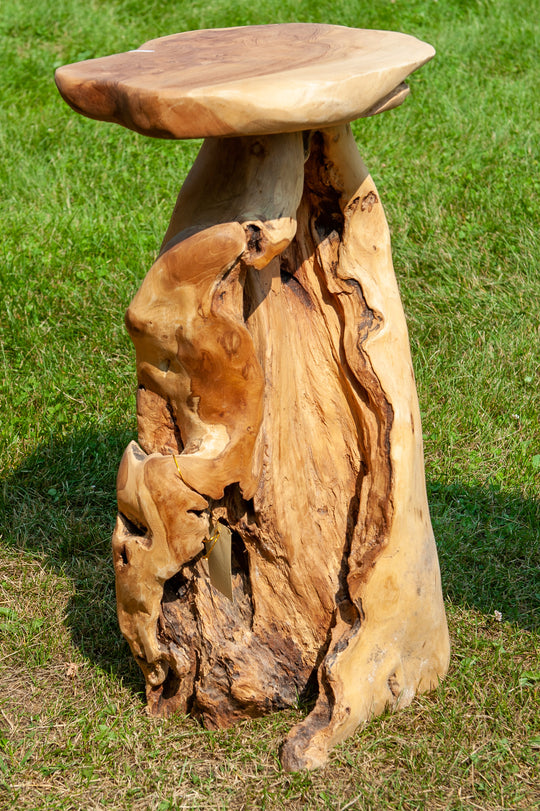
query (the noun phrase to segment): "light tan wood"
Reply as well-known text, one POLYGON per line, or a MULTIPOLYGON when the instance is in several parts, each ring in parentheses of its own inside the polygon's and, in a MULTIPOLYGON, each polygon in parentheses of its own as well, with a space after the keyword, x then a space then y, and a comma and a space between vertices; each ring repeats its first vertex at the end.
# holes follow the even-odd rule
POLYGON ((317 674, 320 695, 314 711, 290 736, 283 750, 283 763, 291 770, 322 764, 330 747, 387 705, 406 706, 417 692, 434 687, 447 668, 448 638, 424 483, 421 430, 405 322, 393 272, 388 231, 379 195, 359 156, 348 126, 312 133, 306 166, 300 134, 206 142, 175 207, 165 246, 127 312, 127 324, 137 349, 139 443, 127 449, 120 478, 143 482, 130 489, 119 483, 120 518, 114 539, 120 623, 147 677, 149 709, 157 714, 190 707, 211 727, 292 703, 317 674), (233 605, 209 585, 207 563, 201 557, 211 515, 233 529, 233 605), (271 223, 280 234, 280 211, 287 247, 269 248, 263 268, 250 247, 250 226, 271 223), (182 596, 167 593, 166 579, 183 582, 182 596), (139 553, 130 557, 131 574, 124 561, 130 543, 139 553), (264 178, 264 183, 237 183, 237 178, 264 178), (280 153, 287 172, 274 171, 280 153), (141 527, 129 538, 129 524, 141 527))
POLYGON ((185 32, 149 41, 132 51, 61 67, 56 72, 56 83, 65 100, 77 111, 92 118, 119 123, 140 133, 163 138, 186 138, 222 135, 290 132, 347 122, 398 105, 407 93, 401 84, 409 74, 433 57, 434 48, 406 34, 306 23, 292 23, 185 32))
MULTIPOLYGON (((322 269, 332 308, 339 314, 338 323, 334 319, 332 342, 341 349, 338 367, 348 381, 351 410, 356 416, 357 443, 361 455, 356 486, 355 526, 347 535, 345 583, 341 580, 328 651, 318 671, 319 697, 312 714, 291 733, 281 756, 286 768, 311 767, 324 763, 329 747, 353 732, 359 724, 390 706, 407 706, 416 693, 434 688, 448 669, 449 642, 441 590, 437 556, 431 528, 424 481, 422 433, 405 321, 392 265, 389 231, 377 190, 363 163, 348 128, 321 133, 310 170, 340 194, 336 214, 343 213, 343 229, 314 237, 314 268, 322 269)), ((316 181, 307 182, 307 197, 316 181)), ((344 444, 351 449, 354 434, 344 444)), ((321 309, 330 310, 328 298, 321 309)))
POLYGON ((206 141, 179 196, 161 253, 126 312, 126 324, 136 348, 139 384, 138 410, 140 442, 147 452, 183 452, 178 464, 184 481, 196 490, 218 500, 229 483, 238 481, 246 499, 252 497, 256 484, 249 462, 262 419, 263 373, 243 317, 243 275, 247 266, 258 268, 268 265, 290 242, 296 231, 296 211, 302 195, 304 151, 302 135, 296 133, 247 139, 211 139, 206 141), (171 415, 177 428, 163 435, 163 425, 171 422, 171 415), (152 392, 163 398, 157 404, 152 392))
POLYGON ((149 713, 192 712, 212 729, 295 704, 299 695, 315 694, 314 710, 289 734, 281 754, 286 770, 318 767, 333 746, 385 707, 406 707, 417 693, 434 688, 448 667, 449 641, 425 487, 421 426, 405 320, 393 271, 389 233, 378 192, 357 150, 347 119, 390 109, 404 99, 403 77, 433 54, 429 46, 401 35, 328 26, 294 25, 195 33, 158 40, 126 58, 112 57, 62 69, 56 78, 67 100, 82 111, 154 135, 210 134, 180 192, 159 255, 127 310, 126 324, 136 349, 138 440, 127 447, 118 472, 118 519, 113 538, 119 624, 145 676, 149 713), (227 560, 207 560, 217 525, 232 533, 232 601, 227 560))

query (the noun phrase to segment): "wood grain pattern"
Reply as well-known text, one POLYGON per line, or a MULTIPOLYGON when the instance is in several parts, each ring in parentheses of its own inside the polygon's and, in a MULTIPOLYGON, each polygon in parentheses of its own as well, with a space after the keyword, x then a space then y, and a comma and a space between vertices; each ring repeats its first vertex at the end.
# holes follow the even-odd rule
POLYGON ((119 624, 144 674, 149 713, 162 716, 178 710, 199 716, 212 729, 295 704, 299 696, 312 696, 313 710, 287 737, 280 756, 286 770, 314 768, 324 763, 330 748, 384 708, 407 706, 415 694, 435 687, 448 667, 449 641, 425 486, 421 426, 405 320, 393 271, 389 233, 378 191, 359 155, 347 121, 397 106, 407 94, 402 79, 433 55, 433 48, 406 35, 321 25, 295 24, 185 33, 152 41, 136 51, 61 68, 55 78, 64 97, 77 111, 158 137, 208 136, 180 192, 158 256, 128 308, 125 322, 136 349, 138 442, 130 442, 120 464, 117 485, 119 511, 113 541, 119 624), (232 601, 211 585, 204 547, 218 521, 232 536, 232 601))
POLYGON ((412 72, 434 56, 434 48, 406 34, 306 23, 292 23, 187 32, 149 41, 132 51, 64 66, 56 70, 56 82, 63 97, 75 110, 89 117, 117 123, 144 134, 164 138, 187 138, 239 134, 255 134, 289 132, 343 123, 399 104, 407 94, 402 82, 412 72))
POLYGON ((212 728, 294 704, 297 696, 314 689, 318 696, 313 712, 290 735, 281 754, 286 769, 312 768, 324 762, 329 748, 386 705, 405 706, 417 692, 432 688, 445 673, 448 661, 448 638, 438 568, 425 491, 420 423, 406 327, 392 267, 389 235, 379 195, 357 151, 349 126, 313 132, 307 140, 298 134, 207 140, 180 194, 162 252, 128 310, 127 322, 137 350, 139 441, 127 449, 119 482, 119 517, 114 542, 120 625, 145 673, 149 710, 155 714, 190 710, 212 728), (218 518, 233 531, 233 603, 211 587, 201 545, 210 523, 218 518), (238 184, 237 178, 264 178, 264 183, 238 184), (254 231, 266 252, 252 246, 254 231), (275 172, 280 156, 288 172, 275 172), (178 474, 170 453, 177 453, 178 474), (238 374, 248 362, 250 374, 238 374))

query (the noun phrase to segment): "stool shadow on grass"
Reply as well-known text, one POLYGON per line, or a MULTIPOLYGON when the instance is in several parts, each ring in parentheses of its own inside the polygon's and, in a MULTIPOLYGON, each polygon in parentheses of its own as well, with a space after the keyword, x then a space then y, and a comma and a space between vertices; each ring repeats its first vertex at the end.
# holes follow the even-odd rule
POLYGON ((472 486, 456 482, 449 484, 432 481, 428 483, 428 499, 439 556, 444 596, 454 602, 493 615, 495 611, 501 612, 503 620, 511 622, 528 631, 540 628, 540 499, 524 498, 519 492, 503 491, 496 485, 472 486))
MULTIPOLYGON (((116 515, 115 483, 117 467, 124 449, 133 436, 129 431, 105 431, 88 430, 63 438, 54 438, 37 448, 21 466, 0 483, 0 544, 36 555, 53 571, 71 579, 75 588, 66 613, 66 622, 74 643, 89 660, 121 678, 130 689, 143 695, 143 679, 120 632, 117 621, 111 546, 111 537, 116 515)), ((539 625, 540 502, 493 487, 428 482, 428 495, 441 566, 444 596, 453 602, 490 614, 499 610, 504 619, 530 631, 539 625)))
POLYGON ((144 693, 144 680, 119 629, 116 614, 115 588, 111 549, 111 538, 116 516, 116 471, 124 449, 133 436, 128 430, 115 432, 88 430, 63 438, 53 437, 27 457, 21 466, 0 483, 0 544, 37 556, 42 563, 54 572, 71 579, 75 590, 67 606, 65 621, 74 642, 86 658, 120 677, 128 687, 136 692, 144 693))

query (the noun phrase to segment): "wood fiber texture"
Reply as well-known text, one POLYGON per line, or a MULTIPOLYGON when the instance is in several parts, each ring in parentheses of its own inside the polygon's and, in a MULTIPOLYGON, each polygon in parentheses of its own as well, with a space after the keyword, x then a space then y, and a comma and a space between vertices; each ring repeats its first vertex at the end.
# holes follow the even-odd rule
POLYGON ((406 706, 417 693, 434 687, 447 671, 449 644, 437 558, 426 498, 421 427, 406 326, 392 264, 389 233, 379 194, 358 153, 348 121, 396 107, 409 92, 403 79, 434 55, 433 47, 405 34, 309 24, 287 24, 183 33, 148 42, 134 51, 66 66, 56 72, 56 83, 65 100, 80 113, 162 138, 206 137, 201 151, 181 190, 159 255, 127 310, 126 325, 136 348, 138 440, 127 447, 118 470, 118 517, 113 539, 119 623, 145 676, 150 713, 191 712, 216 728, 296 704, 299 697, 312 695, 314 709, 289 734, 280 753, 285 769, 315 768, 324 762, 331 747, 385 707, 406 706), (215 567, 231 543, 232 575, 215 567), (206 557, 222 533, 227 543, 209 565, 206 557))
POLYGON ((200 716, 208 727, 218 727, 292 705, 308 691, 318 696, 313 710, 286 740, 281 757, 287 769, 312 768, 325 761, 329 748, 386 706, 407 705, 417 692, 434 687, 447 669, 449 647, 436 553, 426 499, 420 422, 405 322, 392 266, 388 229, 377 190, 359 156, 348 125, 304 134, 207 140, 179 196, 162 251, 129 308, 126 321, 137 351, 139 443, 128 447, 119 472, 119 517, 114 540, 120 625, 146 675, 149 712, 161 714, 179 710, 200 716), (233 602, 211 586, 201 544, 217 518, 233 531, 233 602))
POLYGON ((56 73, 56 82, 63 97, 75 110, 89 117, 117 123, 146 135, 165 138, 185 138, 289 132, 344 123, 400 104, 407 92, 403 79, 434 56, 434 48, 406 34, 308 23, 293 23, 184 32, 146 42, 135 50, 60 67, 56 73))

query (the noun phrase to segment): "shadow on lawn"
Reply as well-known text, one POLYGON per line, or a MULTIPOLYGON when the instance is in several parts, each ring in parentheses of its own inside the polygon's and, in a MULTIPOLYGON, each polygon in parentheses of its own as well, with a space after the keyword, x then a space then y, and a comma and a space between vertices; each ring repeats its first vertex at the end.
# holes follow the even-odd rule
MULTIPOLYGON (((74 642, 88 658, 121 677, 133 690, 142 691, 142 678, 117 625, 110 543, 115 517, 115 482, 117 466, 124 448, 132 437, 128 431, 106 432, 82 432, 63 440, 53 438, 30 455, 21 467, 2 483, 0 491, 0 531, 4 543, 21 550, 43 554, 48 565, 73 579, 75 590, 66 615, 74 642)), ((501 610, 503 618, 528 629, 538 626, 540 527, 540 502, 492 488, 430 482, 428 488, 431 511, 441 564, 444 594, 453 601, 490 613, 501 610)))
POLYGON ((438 547, 444 595, 453 601, 492 614, 496 610, 501 612, 504 619, 529 630, 540 629, 540 500, 528 499, 516 492, 501 491, 496 485, 470 486, 456 482, 449 485, 438 482, 428 482, 428 496, 433 527, 438 547))
POLYGON ((49 442, 36 449, 15 472, 0 484, 0 534, 5 545, 44 556, 44 563, 73 580, 74 592, 66 613, 66 621, 74 642, 89 659, 98 664, 106 671, 115 673, 135 692, 143 691, 142 675, 119 631, 116 614, 114 575, 111 552, 111 538, 116 516, 115 484, 117 467, 124 449, 134 435, 126 431, 83 431, 65 439, 52 437, 49 442))

